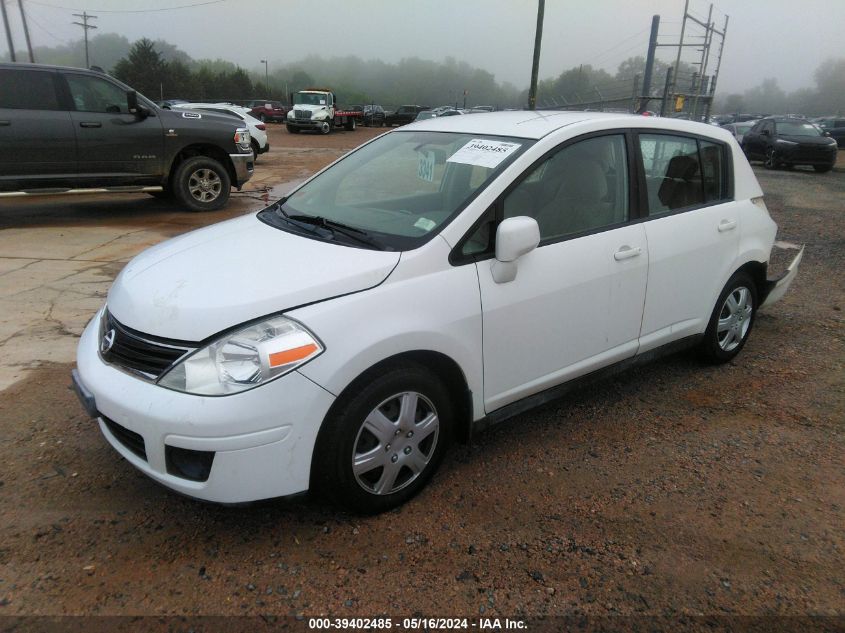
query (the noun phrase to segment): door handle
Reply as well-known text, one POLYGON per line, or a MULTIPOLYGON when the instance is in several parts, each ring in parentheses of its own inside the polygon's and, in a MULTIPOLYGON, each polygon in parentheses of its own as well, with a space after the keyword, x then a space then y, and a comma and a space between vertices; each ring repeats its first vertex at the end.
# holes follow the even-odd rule
POLYGON ((80 122, 80 127, 87 128, 98 128, 102 127, 102 123, 98 122, 80 122))
POLYGON ((12 123, 8 120, 0 120, 0 126, 10 126, 11 124, 12 123))
POLYGON ((735 229, 737 225, 736 220, 722 219, 718 226, 718 232, 724 232, 735 229))
POLYGON ((620 247, 620 250, 614 253, 614 260, 619 261, 639 256, 643 250, 640 247, 632 248, 628 245, 620 247))

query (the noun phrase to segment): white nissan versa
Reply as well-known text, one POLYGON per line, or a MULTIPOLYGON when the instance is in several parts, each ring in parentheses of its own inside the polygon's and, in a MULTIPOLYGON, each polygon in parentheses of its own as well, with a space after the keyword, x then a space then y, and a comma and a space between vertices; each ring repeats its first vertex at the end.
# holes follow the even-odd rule
POLYGON ((80 398, 111 445, 137 469, 181 493, 218 502, 243 502, 319 489, 360 512, 378 512, 405 502, 428 482, 452 439, 541 403, 583 381, 666 351, 693 344, 710 361, 725 362, 739 354, 751 331, 757 309, 780 298, 797 272, 802 250, 779 280, 766 278, 776 230, 751 169, 731 133, 713 126, 676 120, 574 112, 504 112, 432 119, 389 132, 356 149, 263 211, 198 230, 157 245, 133 259, 114 281, 105 307, 87 326, 80 341, 74 383, 80 398))

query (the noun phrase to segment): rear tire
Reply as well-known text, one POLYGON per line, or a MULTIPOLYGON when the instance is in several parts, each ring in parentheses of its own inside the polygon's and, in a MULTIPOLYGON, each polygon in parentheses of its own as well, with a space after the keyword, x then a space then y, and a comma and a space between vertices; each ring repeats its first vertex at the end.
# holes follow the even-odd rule
POLYGON ((179 165, 174 174, 172 182, 173 191, 176 198, 184 207, 191 211, 210 211, 219 209, 226 205, 230 195, 231 183, 230 177, 225 167, 216 160, 206 156, 197 156, 186 160, 179 165))
POLYGON ((326 135, 330 133, 332 126, 329 121, 325 121, 318 125, 317 129, 321 134, 326 135))
POLYGON ((419 492, 428 482, 441 462, 450 442, 453 419, 453 407, 447 390, 439 379, 424 367, 411 363, 390 365, 376 374, 366 376, 344 394, 328 415, 319 434, 312 460, 312 482, 315 489, 355 512, 370 514, 383 512, 403 504, 419 492))
POLYGON ((728 362, 739 354, 749 337, 756 317, 758 292, 754 282, 750 275, 745 272, 737 272, 730 278, 719 297, 713 310, 704 337, 699 347, 700 354, 706 361, 717 364, 728 362))

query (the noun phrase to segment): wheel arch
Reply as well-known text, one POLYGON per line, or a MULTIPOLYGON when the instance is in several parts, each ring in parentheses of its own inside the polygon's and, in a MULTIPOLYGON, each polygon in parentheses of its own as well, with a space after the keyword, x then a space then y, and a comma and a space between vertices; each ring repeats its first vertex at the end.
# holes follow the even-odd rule
POLYGON ((201 156, 205 156, 218 161, 226 169, 232 184, 237 183, 237 175, 233 164, 227 153, 219 147, 211 144, 193 144, 183 148, 175 155, 168 171, 167 182, 171 184, 173 176, 181 163, 190 158, 201 156))
POLYGON ((767 265, 765 262, 753 261, 748 261, 735 270, 730 277, 732 277, 738 273, 743 272, 749 274, 754 282, 757 295, 758 307, 764 302, 769 290, 767 280, 767 265))
MULTIPOLYGON (((324 423, 346 400, 364 384, 384 372, 386 368, 401 365, 416 365, 424 367, 441 380, 449 393, 455 409, 455 439, 463 443, 469 442, 471 434, 473 412, 472 397, 464 372, 455 360, 443 353, 429 350, 410 350, 382 359, 361 373, 347 385, 334 401, 321 424, 314 446, 315 453, 325 437, 326 427, 324 423)), ((309 488, 313 487, 316 466, 319 461, 312 456, 310 479, 312 483, 309 488)))

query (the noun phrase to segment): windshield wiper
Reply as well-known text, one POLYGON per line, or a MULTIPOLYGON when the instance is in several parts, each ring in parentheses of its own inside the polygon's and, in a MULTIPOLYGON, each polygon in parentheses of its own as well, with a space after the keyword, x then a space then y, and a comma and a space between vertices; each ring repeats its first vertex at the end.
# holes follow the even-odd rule
POLYGON ((382 250, 383 246, 378 242, 371 238, 366 231, 320 216, 314 216, 303 214, 289 214, 283 209, 281 203, 277 207, 278 212, 282 214, 286 220, 299 224, 305 224, 326 229, 334 233, 338 233, 346 237, 375 248, 382 250))

